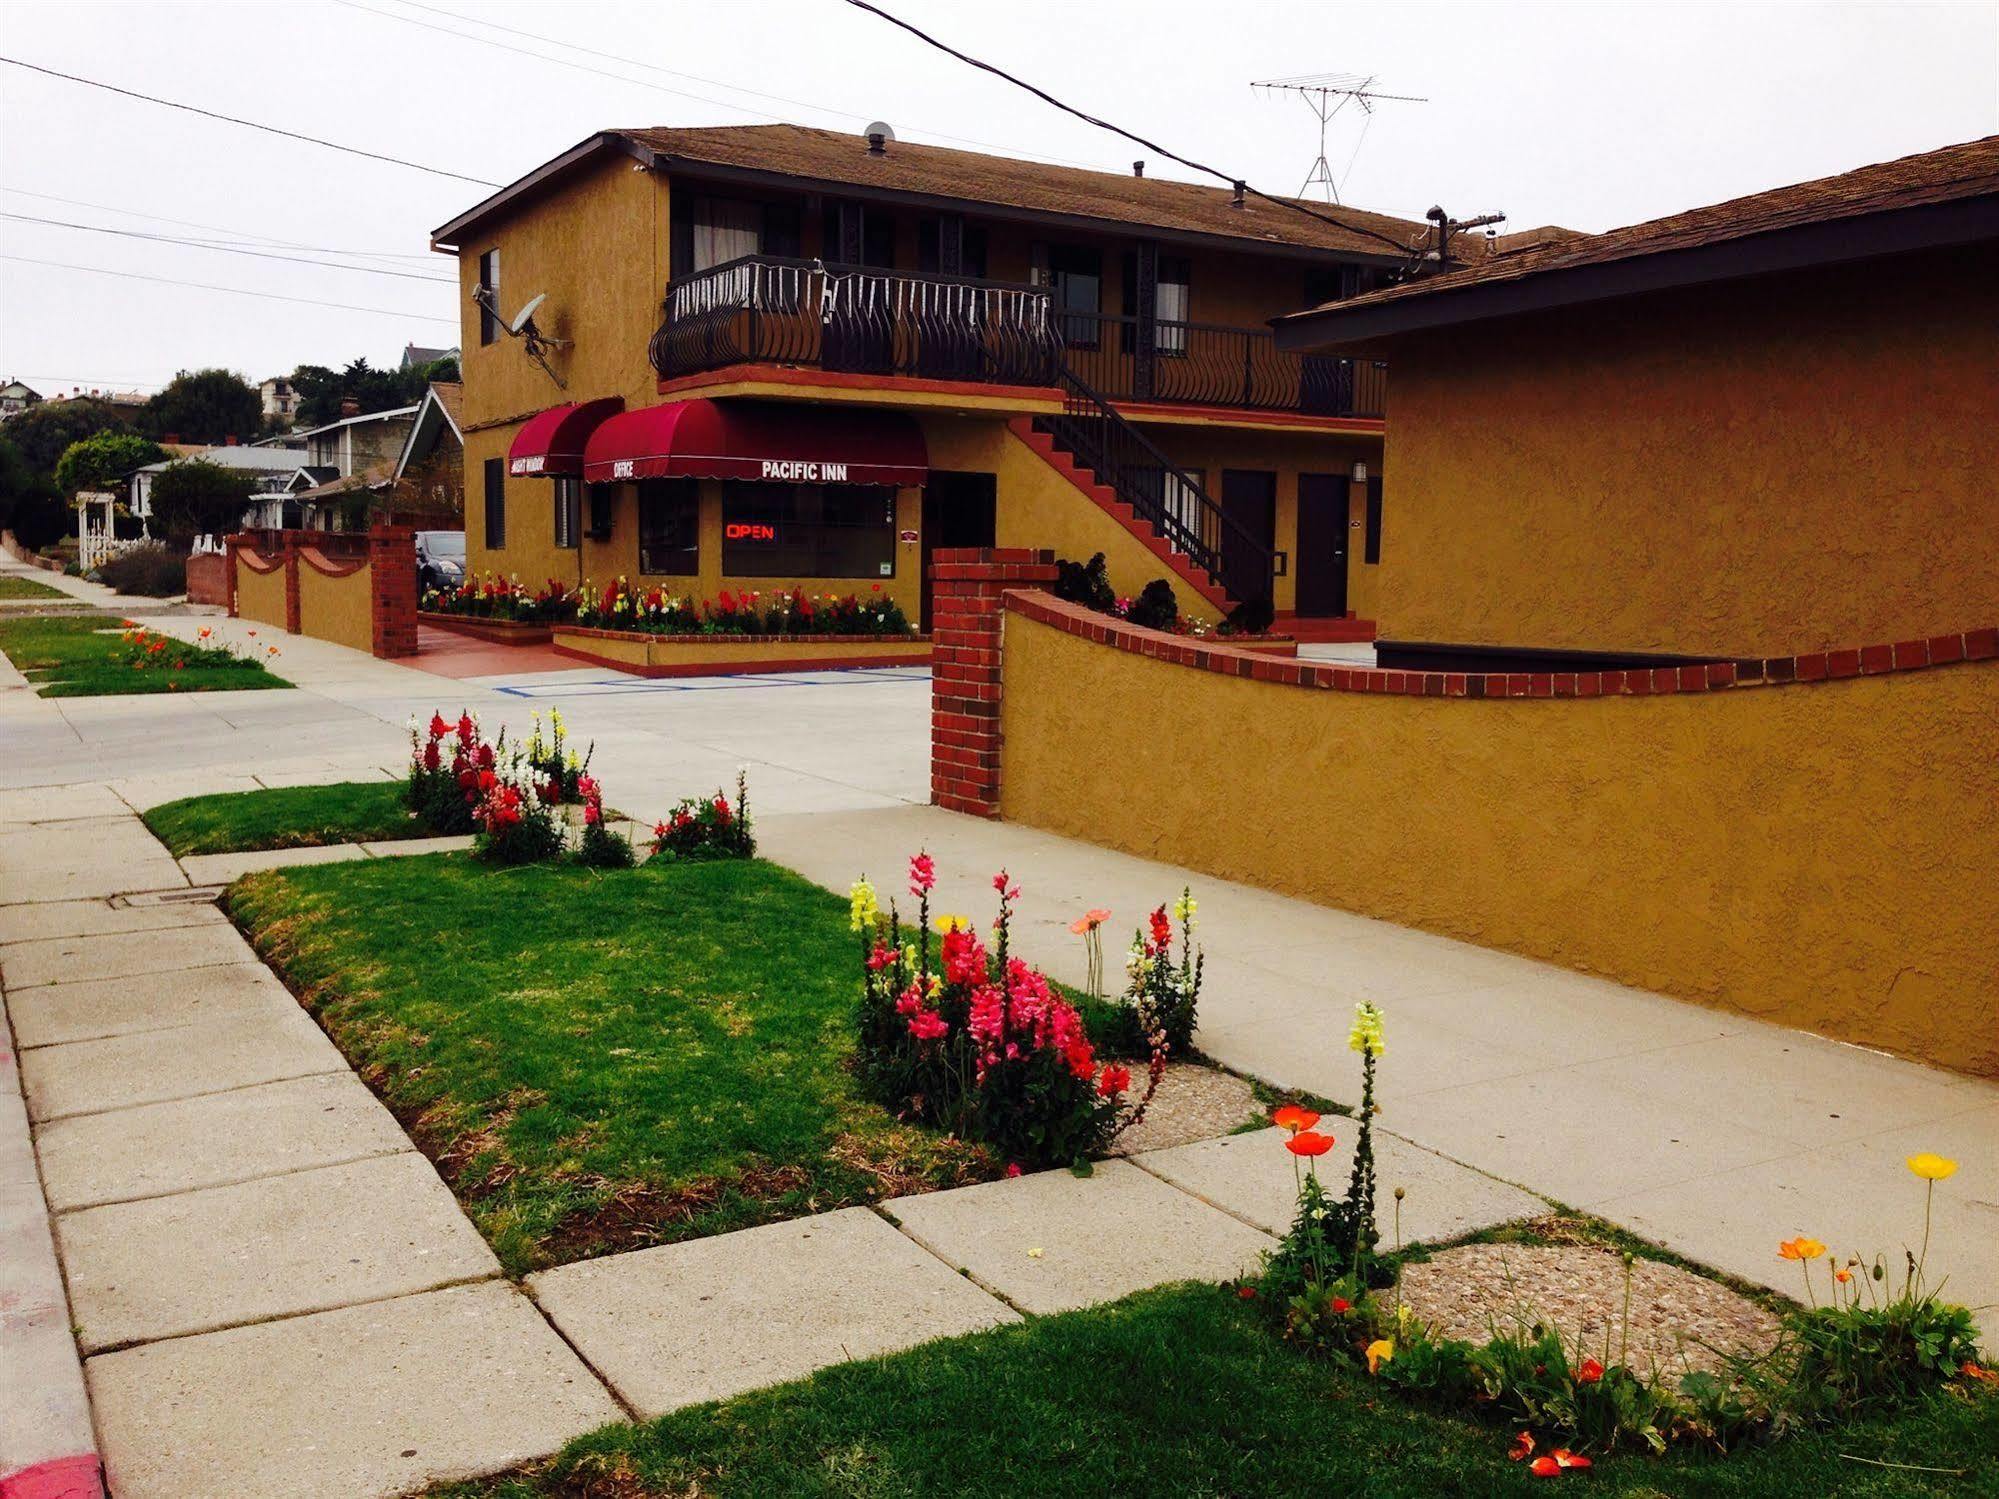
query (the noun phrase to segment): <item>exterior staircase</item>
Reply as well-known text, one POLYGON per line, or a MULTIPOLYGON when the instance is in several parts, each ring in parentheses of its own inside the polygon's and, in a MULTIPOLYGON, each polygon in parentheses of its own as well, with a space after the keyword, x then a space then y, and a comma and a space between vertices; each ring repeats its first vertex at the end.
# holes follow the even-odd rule
POLYGON ((1276 558, 1272 548, 1247 532, 1210 497, 1202 486, 1073 372, 1064 368, 1057 378, 1065 396, 1064 413, 1011 422, 1012 431, 1159 558, 1173 574, 1225 616, 1243 603, 1271 600, 1276 558))
POLYGON ((1031 449, 1156 556, 1178 584, 1183 584, 1225 616, 1239 602, 1229 597, 1216 576, 1173 548, 1164 535, 1081 462, 1050 433, 1039 429, 1030 418, 1018 418, 1008 423, 1011 430, 1031 449))

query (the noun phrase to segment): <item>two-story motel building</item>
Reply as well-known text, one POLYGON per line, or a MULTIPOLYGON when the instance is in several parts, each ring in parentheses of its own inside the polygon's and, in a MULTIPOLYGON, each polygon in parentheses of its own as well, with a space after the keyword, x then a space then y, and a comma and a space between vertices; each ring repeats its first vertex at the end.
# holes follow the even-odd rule
POLYGON ((704 598, 734 588, 888 591, 915 620, 927 613, 924 558, 937 546, 1039 546, 1079 560, 1103 551, 1120 592, 1167 575, 1187 613, 1214 618, 1260 595, 1306 636, 1367 636, 1383 507, 1381 363, 1280 352, 1267 325, 1273 317, 1387 283, 1427 244, 1425 224, 1314 204, 1336 224, 1227 189, 1054 166, 778 124, 741 128, 611 130, 595 135, 437 229, 432 244, 460 258, 469 565, 569 583, 626 576, 704 598), (506 324, 535 296, 552 375, 529 358, 506 324))

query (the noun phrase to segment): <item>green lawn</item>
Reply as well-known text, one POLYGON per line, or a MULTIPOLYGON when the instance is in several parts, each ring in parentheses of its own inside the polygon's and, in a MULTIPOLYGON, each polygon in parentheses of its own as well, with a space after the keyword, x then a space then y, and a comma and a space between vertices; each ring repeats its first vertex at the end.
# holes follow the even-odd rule
POLYGON ((232 913, 435 1161, 512 1273, 638 1245, 699 1236, 988 1175, 995 1164, 971 1147, 895 1121, 860 1094, 848 1069, 858 959, 844 901, 767 862, 730 861, 599 872, 561 865, 498 869, 455 856, 428 856, 267 872, 238 881, 228 896, 232 913))
POLYGON ((69 596, 40 581, 11 574, 0 574, 0 600, 47 599, 66 600, 69 596))
POLYGON ((162 655, 193 654, 197 662, 175 671, 157 663, 138 670, 130 663, 137 649, 122 642, 118 619, 108 616, 34 615, 21 618, 0 618, 0 649, 37 687, 43 697, 114 695, 279 688, 291 686, 255 661, 229 658, 218 652, 171 646, 162 655))
POLYGON ((391 782, 346 782, 336 784, 190 797, 156 806, 144 814, 144 822, 175 856, 429 837, 429 828, 406 811, 402 803, 403 785, 391 782))
POLYGON ((1999 1491, 1999 1398, 1947 1392, 1893 1421, 1858 1422, 1723 1459, 1696 1453, 1606 1459, 1590 1472, 1540 1480, 1504 1458, 1510 1432, 1425 1411, 1374 1390, 1362 1370, 1304 1358, 1270 1334, 1261 1311, 1224 1288, 1179 1286, 1141 1294, 1107 1307, 1057 1316, 830 1369, 808 1380, 590 1435, 526 1474, 440 1489, 440 1498, 784 1499, 788 1496, 969 1496, 1101 1499, 1105 1496, 1366 1496, 1383 1499, 1566 1491, 1642 1499, 1818 1499, 1822 1496, 1989 1495, 1999 1491), (1966 1478, 1851 1463, 1840 1455, 1971 1471, 1966 1478))

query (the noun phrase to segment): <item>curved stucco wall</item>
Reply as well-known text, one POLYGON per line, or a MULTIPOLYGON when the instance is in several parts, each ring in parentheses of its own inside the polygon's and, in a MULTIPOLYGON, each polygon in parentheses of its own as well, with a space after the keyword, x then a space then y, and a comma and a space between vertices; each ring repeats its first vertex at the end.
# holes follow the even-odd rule
POLYGON ((1999 288, 1985 247, 1640 298, 1396 340, 1385 458, 1395 477, 1383 540, 1379 617, 1384 638, 1498 645, 1760 656, 1921 637, 1999 616, 1999 288))
POLYGON ((1144 657, 1008 611, 1004 624, 1001 813, 1005 818, 1488 946, 1508 949, 1665 993, 1989 1076, 1999 1067, 1999 660, 1842 681, 1645 697, 1486 700, 1376 695, 1261 682, 1144 657))
POLYGON ((325 573, 316 568, 309 557, 301 556, 298 569, 300 632, 366 652, 373 652, 372 594, 372 566, 366 563, 345 573, 325 573))
POLYGON ((273 558, 270 571, 259 571, 249 563, 247 554, 239 554, 236 576, 237 611, 240 616, 283 629, 286 625, 286 602, 285 569, 282 557, 273 558))

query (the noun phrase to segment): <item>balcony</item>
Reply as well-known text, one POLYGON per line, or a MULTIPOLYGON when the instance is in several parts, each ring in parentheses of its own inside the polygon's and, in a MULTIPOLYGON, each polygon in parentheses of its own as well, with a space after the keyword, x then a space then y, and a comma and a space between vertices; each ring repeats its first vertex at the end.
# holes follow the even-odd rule
POLYGON ((1051 386, 1058 375, 1061 353, 1044 288, 753 255, 674 281, 666 298, 665 319, 650 343, 650 359, 662 380, 743 364, 778 364, 841 372, 1012 385, 1051 386))
POLYGON ((1384 410, 1386 371, 1383 364, 1280 352, 1269 329, 1176 322, 1054 310, 1049 288, 751 255, 680 279, 667 292, 664 320, 650 342, 650 360, 663 381, 745 364, 773 364, 847 373, 1048 387, 1066 370, 1113 403, 1193 405, 1324 416, 1378 418, 1384 410))

